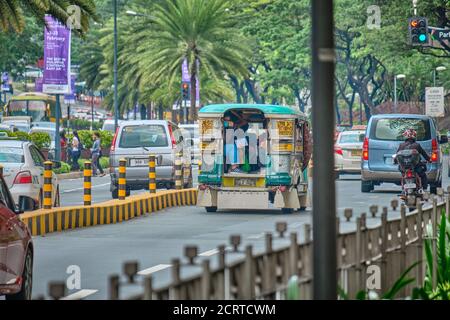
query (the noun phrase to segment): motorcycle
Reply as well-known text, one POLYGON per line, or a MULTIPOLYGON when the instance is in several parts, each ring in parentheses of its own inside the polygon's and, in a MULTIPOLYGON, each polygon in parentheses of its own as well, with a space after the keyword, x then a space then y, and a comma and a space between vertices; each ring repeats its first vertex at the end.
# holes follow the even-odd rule
POLYGON ((417 199, 423 200, 423 192, 420 175, 416 171, 417 167, 422 164, 419 152, 414 149, 409 150, 404 150, 400 151, 396 154, 394 159, 399 165, 399 169, 402 175, 401 182, 402 189, 402 193, 400 197, 403 200, 405 205, 411 210, 415 209, 417 201, 417 199))

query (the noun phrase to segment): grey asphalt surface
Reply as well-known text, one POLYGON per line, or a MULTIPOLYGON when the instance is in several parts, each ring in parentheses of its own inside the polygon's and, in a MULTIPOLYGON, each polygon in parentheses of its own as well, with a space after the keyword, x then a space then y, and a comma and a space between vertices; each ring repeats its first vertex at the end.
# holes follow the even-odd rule
MULTIPOLYGON (((312 222, 312 212, 309 210, 292 214, 283 214, 278 210, 256 211, 244 211, 240 210, 212 213, 206 213, 204 209, 191 206, 168 209, 119 224, 93 227, 48 235, 34 238, 35 252, 33 291, 33 297, 44 295, 48 297, 48 283, 55 280, 64 281, 70 276, 65 272, 70 265, 79 266, 81 271, 81 289, 90 289, 95 291, 89 292, 75 289, 68 292, 86 294, 85 299, 104 299, 108 297, 107 277, 114 273, 121 273, 123 261, 136 259, 139 263, 139 270, 145 270, 153 275, 155 287, 170 283, 171 259, 182 256, 184 245, 194 244, 199 246, 199 262, 203 259, 211 259, 214 268, 218 255, 213 251, 219 244, 227 244, 231 234, 242 234, 243 246, 253 243, 255 252, 264 249, 264 233, 274 231, 276 221, 286 221, 288 225, 288 232, 297 232, 301 242, 303 238, 304 225, 312 222)), ((344 208, 353 207, 355 213, 350 223, 341 222, 341 230, 353 230, 355 218, 363 212, 367 212, 370 205, 388 206, 391 199, 395 198, 400 191, 400 187, 389 184, 378 187, 370 194, 361 194, 359 176, 346 175, 336 182, 338 215, 342 217, 344 208)), ((67 205, 82 204, 82 190, 74 190, 81 187, 81 180, 62 183, 62 203, 67 205)), ((109 177, 94 178, 93 201, 110 200, 109 185, 109 177)), ((122 298, 141 291, 139 286, 125 288, 121 293, 122 298)), ((199 272, 199 267, 182 267, 182 277, 199 272)), ((274 246, 282 246, 289 242, 285 239, 276 239, 274 246)), ((449 179, 445 168, 442 187, 449 185, 449 179)), ((372 219, 368 216, 368 224, 379 224, 379 218, 372 219)), ((400 213, 389 210, 389 217, 395 217, 400 213)), ((230 259, 236 259, 240 254, 231 254, 230 259)))

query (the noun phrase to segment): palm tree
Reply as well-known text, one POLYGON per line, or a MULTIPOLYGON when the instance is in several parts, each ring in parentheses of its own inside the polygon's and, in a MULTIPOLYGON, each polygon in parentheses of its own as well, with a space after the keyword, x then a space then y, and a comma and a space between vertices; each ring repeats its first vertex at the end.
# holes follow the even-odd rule
POLYGON ((249 50, 245 40, 235 28, 233 17, 228 13, 228 9, 233 3, 229 0, 167 0, 155 6, 152 23, 146 31, 146 41, 141 44, 140 51, 145 53, 145 58, 139 61, 142 72, 157 82, 164 82, 160 79, 168 78, 169 86, 180 76, 182 60, 187 59, 191 80, 190 98, 191 106, 191 120, 196 120, 197 115, 196 104, 196 78, 198 74, 198 68, 202 71, 199 73, 214 80, 223 79, 226 73, 244 77, 247 73, 246 57, 250 56, 249 50))
POLYGON ((43 23, 45 14, 49 14, 51 15, 60 21, 65 23, 71 15, 67 10, 69 6, 74 5, 78 6, 80 8, 81 18, 80 22, 81 26, 81 30, 76 30, 80 33, 86 32, 89 26, 89 18, 97 19, 95 11, 95 0, 0 0, 0 29, 4 31, 11 29, 15 30, 17 32, 22 32, 25 25, 25 20, 24 16, 27 14, 31 14, 39 21, 43 23))

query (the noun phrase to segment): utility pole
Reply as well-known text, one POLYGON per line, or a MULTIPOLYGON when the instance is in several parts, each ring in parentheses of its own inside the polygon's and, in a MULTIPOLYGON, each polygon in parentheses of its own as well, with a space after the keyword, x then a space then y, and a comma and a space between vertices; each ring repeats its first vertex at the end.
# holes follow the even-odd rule
POLYGON ((61 161, 61 147, 60 128, 61 111, 60 98, 60 94, 56 94, 56 101, 55 122, 55 160, 57 161, 61 161))
POLYGON ((118 46, 117 23, 117 0, 113 0, 114 12, 114 65, 113 69, 114 77, 114 116, 115 130, 117 130, 118 124, 119 115, 118 98, 118 69, 117 60, 118 50, 118 46))
POLYGON ((335 60, 334 37, 333 0, 311 0, 312 10, 312 122, 314 142, 313 155, 314 162, 313 179, 313 298, 320 300, 337 300, 337 268, 336 239, 337 235, 336 224, 336 208, 334 170, 334 132, 335 128, 334 113, 334 82, 335 60))

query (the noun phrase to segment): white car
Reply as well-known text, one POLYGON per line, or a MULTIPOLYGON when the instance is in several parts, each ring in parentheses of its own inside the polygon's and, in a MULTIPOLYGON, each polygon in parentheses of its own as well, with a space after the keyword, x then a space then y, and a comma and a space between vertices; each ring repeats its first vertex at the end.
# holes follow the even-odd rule
MULTIPOLYGON (((42 208, 43 202, 44 166, 45 158, 36 146, 32 142, 7 139, 0 139, 0 162, 3 167, 3 175, 16 204, 20 195, 24 195, 33 198, 42 208)), ((59 185, 57 177, 53 172, 52 186, 53 186, 52 202, 53 206, 59 206, 60 202, 59 185)))
POLYGON ((182 136, 186 138, 188 143, 190 142, 191 144, 191 158, 195 160, 200 160, 199 137, 199 125, 197 124, 180 124, 179 126, 182 131, 185 131, 182 136))
POLYGON ((335 164, 339 174, 361 174, 361 160, 364 137, 365 137, 365 131, 361 130, 352 130, 350 131, 344 131, 340 133, 336 141, 335 146, 335 164))

